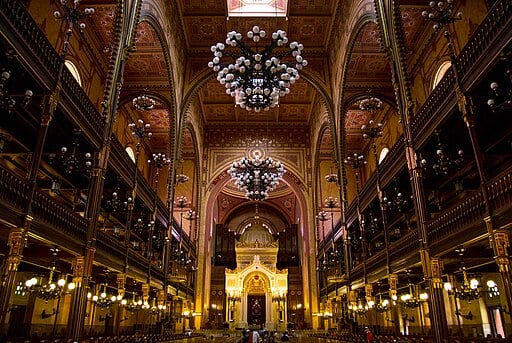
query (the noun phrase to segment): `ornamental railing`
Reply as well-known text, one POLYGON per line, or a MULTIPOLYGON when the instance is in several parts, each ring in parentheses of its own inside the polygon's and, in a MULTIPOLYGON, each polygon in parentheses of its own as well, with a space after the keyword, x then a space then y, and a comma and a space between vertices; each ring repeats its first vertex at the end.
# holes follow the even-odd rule
MULTIPOLYGON (((56 81, 57 72, 62 61, 59 55, 23 5, 21 1, 4 0, 0 0, 0 17, 5 18, 0 21, 5 24, 0 24, 4 35, 11 38, 14 37, 18 39, 12 42, 20 50, 29 49, 31 54, 35 55, 38 58, 25 62, 32 64, 29 66, 25 65, 28 70, 34 68, 33 64, 36 64, 39 69, 34 75, 39 76, 47 89, 52 89, 56 81)), ((60 102, 66 104, 68 113, 75 113, 76 117, 70 116, 86 131, 92 134, 96 134, 96 142, 100 142, 101 134, 104 129, 104 120, 95 106, 68 70, 65 67, 60 80, 62 88, 60 95, 60 102)))
MULTIPOLYGON (((490 10, 487 15, 474 33, 464 47, 457 58, 457 66, 461 82, 464 89, 468 89, 471 85, 481 73, 482 66, 487 66, 507 43, 507 36, 512 28, 512 3, 508 0, 498 0, 490 10), (479 69, 480 73, 474 73, 475 69, 479 69)), ((416 140, 426 136, 424 133, 430 132, 434 126, 432 123, 439 123, 443 121, 445 117, 449 115, 450 111, 446 110, 447 105, 455 106, 455 81, 452 69, 449 70, 433 91, 413 119, 411 125, 411 129, 412 137, 416 140)))
POLYGON ((427 223, 428 240, 431 247, 442 241, 447 237, 455 235, 476 224, 483 221, 483 218, 485 214, 485 206, 482 194, 481 192, 477 192, 464 200, 464 201, 445 211, 435 217, 427 223))
MULTIPOLYGON (((42 235, 48 232, 47 228, 77 242, 81 242, 85 245, 88 226, 89 221, 65 206, 58 203, 51 197, 43 192, 36 190, 33 200, 32 207, 33 225, 31 230, 42 235)), ((10 208, 10 213, 2 212, 2 219, 4 219, 12 213, 17 214, 21 214, 26 204, 29 186, 26 180, 5 169, 0 166, 0 202, 4 208, 6 207, 10 208)), ((97 247, 98 251, 108 252, 110 262, 117 261, 121 267, 124 260, 125 252, 124 244, 120 242, 114 237, 99 231, 98 234, 97 247)), ((141 271, 146 271, 148 267, 147 259, 135 252, 130 251, 130 266, 136 267, 141 271)), ((157 268, 152 267, 152 275, 163 281, 163 272, 157 268)), ((98 259, 103 254, 97 253, 98 259)))

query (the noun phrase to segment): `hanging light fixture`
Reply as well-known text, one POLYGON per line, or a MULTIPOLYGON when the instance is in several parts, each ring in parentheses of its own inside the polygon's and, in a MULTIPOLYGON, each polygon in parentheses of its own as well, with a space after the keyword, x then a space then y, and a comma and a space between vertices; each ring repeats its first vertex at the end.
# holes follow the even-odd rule
MULTIPOLYGON (((56 267, 56 257, 60 249, 54 248, 56 249, 52 249, 52 262, 50 268, 50 272, 47 283, 42 283, 42 278, 33 277, 25 282, 25 289, 34 294, 38 298, 45 300, 47 302, 51 300, 59 298, 64 290, 66 285, 66 279, 60 279, 56 282, 53 281, 53 277, 56 267)), ((75 287, 75 284, 73 282, 68 284, 68 289, 72 291, 75 287)))
POLYGON ((289 42, 285 31, 279 30, 271 34, 272 42, 261 50, 258 45, 259 41, 267 36, 266 32, 255 25, 251 30, 247 32, 247 37, 256 43, 255 49, 243 42, 241 33, 234 31, 228 32, 225 44, 220 42, 210 47, 215 57, 207 65, 218 73, 217 80, 226 87, 226 93, 236 99, 236 103, 249 111, 269 110, 279 104, 279 98, 289 93, 291 85, 299 79, 299 70, 307 65, 307 61, 301 56, 303 45, 295 41, 289 44, 289 50, 274 53, 274 48, 283 47, 289 42), (226 46, 240 49, 240 54, 225 50, 226 46), (224 55, 232 59, 229 63, 224 64, 221 60, 224 55), (281 59, 290 55, 294 58, 289 61, 282 61, 281 59))
POLYGON ((97 307, 105 309, 110 307, 112 305, 117 301, 121 302, 124 298, 120 295, 116 296, 117 295, 111 295, 107 294, 107 284, 105 283, 101 285, 102 291, 98 294, 92 295, 92 293, 88 293, 87 296, 88 299, 92 300, 97 307))
POLYGON ((143 94, 133 98, 132 103, 133 107, 138 111, 142 112, 143 111, 149 111, 153 109, 155 107, 156 103, 155 99, 154 99, 147 94, 149 90, 145 89, 143 94))
POLYGON ((285 172, 284 165, 280 162, 265 156, 265 150, 257 148, 252 150, 244 157, 240 160, 233 163, 228 172, 234 180, 240 191, 245 192, 246 199, 257 201, 268 199, 268 193, 276 188, 285 172))
POLYGON ((470 280, 468 279, 467 270, 465 266, 464 259, 465 247, 461 247, 455 250, 459 254, 461 261, 461 265, 459 269, 462 273, 463 278, 462 283, 458 287, 453 285, 449 282, 445 283, 444 286, 445 290, 450 294, 453 294, 455 298, 456 298, 470 302, 479 298, 480 296, 480 291, 478 290, 479 284, 478 280, 474 278, 470 280))
MULTIPOLYGON (((372 96, 370 92, 368 92, 368 96, 360 101, 359 103, 359 107, 362 111, 374 113, 382 108, 382 102, 378 97, 372 96)), ((378 126, 381 127, 382 125, 378 126)))
MULTIPOLYGON (((464 160, 464 151, 461 149, 458 150, 456 156, 450 156, 450 154, 446 152, 446 146, 441 142, 440 133, 437 129, 434 133, 437 139, 436 150, 436 157, 434 162, 432 165, 433 172, 437 175, 447 175, 453 169, 458 169, 461 165, 464 160)), ((425 167, 429 165, 429 161, 424 158, 421 161, 421 165, 425 167)))

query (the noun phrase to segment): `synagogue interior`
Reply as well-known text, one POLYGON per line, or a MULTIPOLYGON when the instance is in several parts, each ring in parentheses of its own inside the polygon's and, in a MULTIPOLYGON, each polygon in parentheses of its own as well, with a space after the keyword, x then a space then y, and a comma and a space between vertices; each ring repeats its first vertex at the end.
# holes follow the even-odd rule
POLYGON ((509 250, 512 225, 512 1, 506 0, 287 0, 0 0, 0 342, 131 342, 143 334, 149 342, 164 342, 191 336, 239 337, 247 329, 358 342, 371 330, 377 342, 498 342, 512 339, 512 276, 509 250))

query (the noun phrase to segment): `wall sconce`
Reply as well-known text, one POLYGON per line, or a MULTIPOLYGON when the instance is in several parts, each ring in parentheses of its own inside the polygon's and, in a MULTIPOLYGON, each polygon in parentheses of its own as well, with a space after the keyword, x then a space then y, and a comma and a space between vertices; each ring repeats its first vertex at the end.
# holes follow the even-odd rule
POLYGON ((460 311, 456 311, 455 313, 456 315, 468 320, 472 320, 473 319, 473 315, 471 311, 468 312, 468 314, 464 314, 460 311))
POLYGON ((99 320, 100 322, 104 321, 113 317, 113 315, 109 313, 104 316, 101 316, 100 314, 99 320))
POLYGON ((46 310, 43 310, 41 314, 41 318, 44 319, 49 318, 55 315, 56 315, 57 312, 56 311, 54 307, 52 310, 52 312, 47 313, 46 310))

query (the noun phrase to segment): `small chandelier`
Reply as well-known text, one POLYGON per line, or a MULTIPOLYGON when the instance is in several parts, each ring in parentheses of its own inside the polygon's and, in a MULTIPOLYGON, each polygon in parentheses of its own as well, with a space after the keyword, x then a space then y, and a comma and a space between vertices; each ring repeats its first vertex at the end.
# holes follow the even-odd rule
POLYGON ((144 93, 134 98, 133 97, 132 103, 133 107, 138 111, 142 112, 143 111, 149 111, 153 109, 155 107, 156 103, 155 99, 154 99, 147 94, 147 89, 144 89, 144 93))
POLYGON ((246 199, 258 201, 264 200, 268 197, 268 193, 274 190, 285 172, 282 162, 276 161, 269 157, 263 158, 257 153, 253 158, 244 157, 240 160, 234 162, 228 172, 233 178, 240 191, 245 192, 246 199))
POLYGON ((330 173, 325 176, 325 181, 329 183, 337 183, 338 181, 338 174, 334 172, 332 166, 330 169, 330 173))
MULTIPOLYGON (((45 300, 47 302, 50 300, 56 299, 60 297, 66 285, 66 279, 60 279, 56 282, 53 281, 53 276, 56 268, 55 263, 56 257, 59 249, 54 248, 56 249, 52 249, 52 263, 50 268, 50 272, 47 284, 42 284, 42 278, 33 277, 25 282, 25 289, 34 294, 38 298, 45 300)), ((71 292, 75 287, 75 282, 70 282, 67 287, 71 292)))
POLYGON ((279 97, 289 93, 291 84, 295 83, 299 78, 299 70, 307 65, 307 61, 301 56, 303 45, 295 41, 289 44, 289 50, 273 54, 274 49, 285 45, 289 42, 285 31, 281 30, 272 33, 272 43, 260 51, 257 46, 260 39, 266 37, 266 32, 256 25, 246 35, 256 43, 256 49, 254 50, 243 42, 241 33, 234 31, 229 32, 225 42, 227 46, 238 47, 241 53, 237 54, 225 50, 225 43, 219 43, 210 47, 215 57, 207 65, 218 73, 217 80, 226 87, 226 93, 236 99, 236 103, 249 111, 269 110, 279 104, 279 97), (227 64, 221 64, 222 55, 232 58, 231 62, 227 64), (281 61, 282 58, 290 54, 296 61, 288 62, 281 61))
POLYGON ((96 307, 103 308, 103 309, 108 308, 112 305, 117 301, 121 302, 123 299, 122 295, 116 295, 118 296, 113 295, 109 296, 107 293, 107 286, 108 285, 104 284, 102 286, 102 290, 99 295, 95 294, 94 296, 90 293, 87 294, 87 298, 93 301, 96 307))
POLYGON ((382 102, 379 98, 372 96, 369 94, 367 98, 362 99, 359 103, 359 107, 362 111, 369 112, 375 112, 381 109, 382 107, 382 102))

